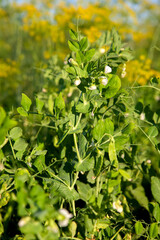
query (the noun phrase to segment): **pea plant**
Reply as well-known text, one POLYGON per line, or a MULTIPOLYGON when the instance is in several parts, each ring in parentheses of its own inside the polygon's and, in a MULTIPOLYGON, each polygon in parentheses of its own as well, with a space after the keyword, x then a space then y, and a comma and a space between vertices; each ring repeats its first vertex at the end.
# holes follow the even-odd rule
MULTIPOLYGON (((45 74, 48 79, 42 92, 36 94, 33 105, 31 100, 26 94, 22 93, 21 106, 17 108, 18 115, 7 115, 4 109, 0 107, 0 127, 1 131, 0 150, 0 182, 1 186, 0 195, 0 234, 3 239, 47 240, 60 239, 95 239, 99 240, 106 239, 127 239, 159 239, 160 204, 160 187, 159 172, 152 165, 152 161, 146 157, 148 145, 158 159, 160 150, 159 135, 160 127, 159 110, 152 111, 149 105, 144 106, 143 102, 136 99, 133 93, 134 88, 121 88, 121 81, 125 74, 125 63, 132 58, 131 50, 122 43, 118 32, 114 29, 103 34, 92 47, 87 38, 73 30, 69 30, 70 38, 68 43, 71 53, 66 57, 65 65, 61 68, 55 60, 45 74), (102 47, 109 50, 99 51, 102 47), (140 140, 144 138, 144 144, 140 140)), ((159 92, 158 79, 154 78, 148 86, 151 90, 159 92)), ((141 87, 136 85, 137 91, 141 87)))

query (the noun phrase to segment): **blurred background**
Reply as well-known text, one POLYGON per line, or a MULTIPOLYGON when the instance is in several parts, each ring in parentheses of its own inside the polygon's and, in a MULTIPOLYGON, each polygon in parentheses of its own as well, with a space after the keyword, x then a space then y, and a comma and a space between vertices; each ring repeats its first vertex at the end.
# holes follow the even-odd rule
MULTIPOLYGON (((123 80, 124 85, 131 86, 135 84, 144 85, 154 76, 160 76, 160 64, 160 1, 156 0, 113 0, 109 1, 105 0, 100 1, 88 0, 70 0, 66 1, 50 0, 0 0, 0 104, 7 110, 19 106, 21 98, 21 93, 24 92, 31 98, 35 92, 43 91, 47 80, 52 78, 51 69, 52 65, 57 64, 62 67, 65 60, 65 56, 70 52, 67 43, 69 36, 68 32, 69 28, 76 30, 78 25, 80 31, 89 38, 91 44, 95 42, 106 30, 110 30, 114 27, 117 29, 123 40, 133 51, 134 58, 127 64, 127 73, 123 80)), ((103 45, 98 49, 97 45, 97 51, 103 51, 103 45)), ((155 98, 159 98, 156 94, 155 98)))

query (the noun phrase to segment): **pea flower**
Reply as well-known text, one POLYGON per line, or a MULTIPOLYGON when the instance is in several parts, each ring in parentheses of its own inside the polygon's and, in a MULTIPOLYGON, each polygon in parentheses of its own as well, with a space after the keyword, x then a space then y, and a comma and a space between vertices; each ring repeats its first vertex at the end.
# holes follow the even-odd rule
POLYGON ((123 208, 121 204, 120 200, 116 200, 118 201, 113 202, 113 209, 117 210, 119 213, 123 212, 123 208))
POLYGON ((68 225, 69 221, 69 219, 73 217, 74 216, 65 209, 61 209, 60 208, 59 213, 64 216, 64 219, 63 220, 59 220, 58 223, 60 227, 66 227, 68 225))
POLYGON ((126 64, 123 64, 122 73, 121 74, 121 78, 124 78, 126 75, 126 64))
POLYGON ((106 64, 104 72, 107 74, 107 73, 111 73, 112 72, 112 68, 107 65, 106 64))
POLYGON ((71 65, 78 66, 78 63, 72 58, 71 57, 68 61, 71 65))
POLYGON ((105 48, 100 48, 99 50, 101 54, 105 53, 105 48))
POLYGON ((80 85, 81 81, 79 77, 77 77, 75 81, 74 80, 74 84, 77 86, 80 85))
POLYGON ((96 90, 97 89, 96 85, 91 85, 89 88, 89 90, 96 90))
POLYGON ((103 76, 101 76, 100 78, 99 76, 100 83, 105 86, 107 85, 108 81, 107 77, 103 76))
POLYGON ((126 75, 126 71, 123 71, 121 74, 121 78, 124 78, 126 75))

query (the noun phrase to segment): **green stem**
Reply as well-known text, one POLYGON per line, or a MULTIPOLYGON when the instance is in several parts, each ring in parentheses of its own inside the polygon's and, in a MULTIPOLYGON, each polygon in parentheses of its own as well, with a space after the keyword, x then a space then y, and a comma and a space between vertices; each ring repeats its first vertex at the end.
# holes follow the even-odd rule
POLYGON ((143 86, 131 87, 131 89, 135 89, 144 88, 152 88, 158 91, 160 91, 160 89, 153 86, 148 85, 150 86, 148 86, 147 85, 143 86))
POLYGON ((74 218, 76 216, 75 203, 74 199, 72 202, 73 212, 74 218))
POLYGON ((10 138, 8 134, 8 137, 11 148, 15 161, 17 159, 16 156, 16 155, 14 151, 12 143, 10 138))
POLYGON ((77 128, 80 122, 82 115, 82 113, 80 113, 78 120, 76 124, 73 129, 73 130, 77 128))
POLYGON ((100 176, 98 176, 96 180, 96 196, 98 199, 99 188, 100 176))
POLYGON ((65 182, 60 178, 59 177, 48 170, 48 173, 52 175, 53 177, 61 182, 70 189, 70 186, 67 185, 66 182, 65 182))
POLYGON ((123 225, 114 235, 110 240, 113 240, 124 227, 123 225))
POLYGON ((77 141, 76 134, 74 132, 73 136, 74 138, 74 142, 75 146, 78 159, 79 163, 83 162, 82 161, 79 153, 77 141))
POLYGON ((73 182, 71 186, 71 189, 73 189, 75 185, 78 178, 79 172, 76 172, 76 175, 73 182))

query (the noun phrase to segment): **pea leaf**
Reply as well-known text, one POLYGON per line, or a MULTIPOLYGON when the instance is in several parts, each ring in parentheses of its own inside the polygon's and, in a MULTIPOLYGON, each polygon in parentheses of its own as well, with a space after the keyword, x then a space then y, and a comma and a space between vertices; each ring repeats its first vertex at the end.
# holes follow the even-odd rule
POLYGON ((0 126, 1 126, 6 116, 6 113, 4 109, 0 106, 0 126))
POLYGON ((72 29, 70 29, 69 32, 70 36, 73 40, 77 40, 78 38, 78 33, 76 32, 72 29))
POLYGON ((79 49, 79 44, 77 42, 70 40, 68 40, 68 43, 70 50, 75 52, 79 51, 80 47, 79 49))
POLYGON ((65 103, 62 97, 62 93, 61 92, 57 98, 56 96, 55 103, 55 107, 59 108, 61 111, 64 107, 65 109, 65 103))
POLYGON ((21 104, 25 111, 29 111, 30 109, 31 104, 33 103, 31 101, 28 97, 28 96, 23 93, 22 92, 22 97, 21 104))
POLYGON ((18 138, 15 142, 13 146, 13 148, 17 151, 23 151, 27 148, 28 144, 29 143, 25 143, 27 142, 22 138, 18 138))
POLYGON ((22 107, 18 107, 17 110, 17 111, 20 115, 25 117, 29 115, 28 114, 26 110, 22 107))
POLYGON ((22 129, 20 127, 17 127, 13 128, 10 132, 10 137, 15 140, 22 136, 22 129))
POLYGON ((94 140, 95 138, 98 142, 105 134, 108 134, 113 135, 114 127, 113 122, 108 118, 107 117, 104 121, 103 119, 98 120, 97 124, 96 125, 93 130, 93 134, 94 140))
POLYGON ((42 114, 42 109, 44 105, 44 102, 38 98, 36 98, 36 107, 39 114, 42 114))
POLYGON ((160 202, 160 179, 156 177, 152 176, 154 177, 151 177, 151 190, 154 198, 159 204, 160 202))
POLYGON ((150 238, 151 238, 155 239, 153 238, 157 237, 158 233, 158 224, 157 223, 153 223, 150 225, 149 232, 150 238))
POLYGON ((81 39, 80 42, 80 49, 81 51, 85 51, 88 46, 88 41, 87 37, 85 37, 81 39))
POLYGON ((143 226, 141 222, 139 221, 138 220, 135 224, 135 231, 137 235, 141 235, 143 231, 143 226))
POLYGON ((109 158, 111 163, 114 167, 118 168, 118 161, 116 152, 115 143, 114 139, 112 138, 109 144, 109 150, 108 148, 109 154, 109 158))
POLYGON ((121 86, 121 82, 120 78, 116 75, 111 75, 111 73, 109 77, 108 75, 108 84, 106 86, 104 90, 104 93, 106 98, 110 98, 116 95, 116 94, 120 88, 121 86))

